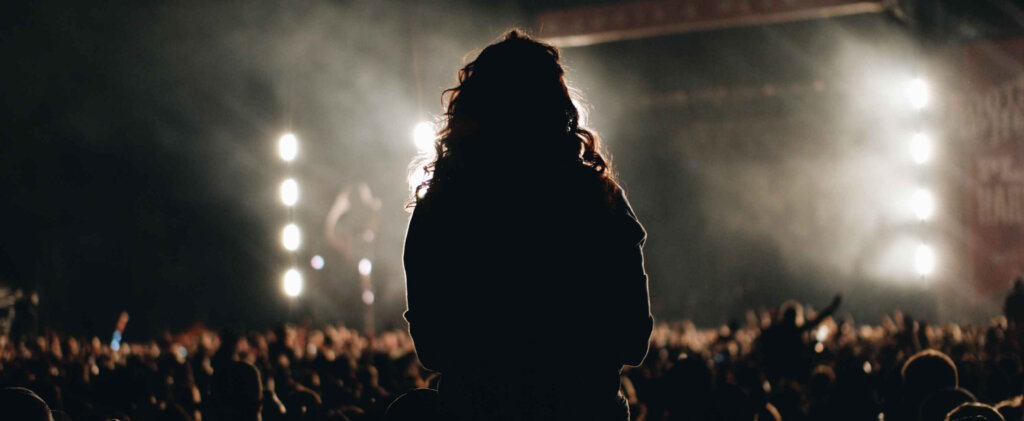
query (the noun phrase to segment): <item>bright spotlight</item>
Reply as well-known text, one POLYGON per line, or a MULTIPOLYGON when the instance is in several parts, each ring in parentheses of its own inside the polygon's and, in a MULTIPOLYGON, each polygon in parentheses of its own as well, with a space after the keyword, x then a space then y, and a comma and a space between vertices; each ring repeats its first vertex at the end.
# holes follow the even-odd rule
POLYGON ((426 121, 421 121, 415 125, 413 133, 413 139, 416 146, 420 151, 429 151, 433 149, 436 133, 434 125, 430 122, 426 121))
POLYGON ((296 224, 292 223, 286 225, 282 232, 282 243, 285 249, 290 251, 294 251, 298 249, 301 241, 301 236, 299 228, 296 224))
POLYGON ((921 188, 913 193, 911 200, 911 206, 918 220, 924 221, 931 217, 934 211, 935 203, 934 205, 934 200, 930 192, 925 189, 921 188))
POLYGON ((911 137, 909 146, 911 156, 915 163, 919 164, 923 164, 930 158, 932 146, 931 142, 927 135, 920 133, 916 133, 911 137))
POLYGON ((369 290, 365 290, 362 294, 362 299, 364 303, 364 304, 369 305, 373 304, 375 299, 375 296, 373 292, 369 290))
POLYGON ((278 150, 280 157, 287 162, 291 162, 296 157, 298 145, 297 144, 297 139, 295 135, 291 133, 287 133, 279 139, 278 150))
POLYGON ((923 244, 916 246, 914 266, 918 275, 925 276, 931 274, 934 269, 936 262, 934 251, 928 245, 923 244))
POLYGON ((325 261, 323 257, 319 255, 315 255, 311 258, 310 263, 311 267, 316 270, 321 270, 323 269, 325 265, 325 261))
POLYGON ((282 182, 280 188, 280 197, 282 202, 287 206, 292 206, 296 204, 298 199, 298 187, 297 182, 293 179, 289 178, 282 182))
POLYGON ((369 276, 372 271, 372 262, 366 258, 362 258, 358 263, 358 270, 361 275, 365 276, 369 276))
POLYGON ((928 85, 923 79, 915 78, 910 83, 907 90, 908 98, 912 106, 916 109, 924 108, 928 103, 930 99, 930 91, 928 85))
POLYGON ((296 268, 291 268, 285 272, 283 279, 283 289, 286 295, 290 297, 296 297, 301 293, 303 286, 303 281, 301 273, 296 268))

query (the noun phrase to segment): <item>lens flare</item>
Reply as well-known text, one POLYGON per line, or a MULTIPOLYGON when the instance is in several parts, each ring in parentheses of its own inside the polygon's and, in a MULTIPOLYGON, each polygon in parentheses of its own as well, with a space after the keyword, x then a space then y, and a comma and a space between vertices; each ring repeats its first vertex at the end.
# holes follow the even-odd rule
POLYGON ((298 249, 301 241, 301 236, 299 228, 296 224, 293 223, 286 225, 282 232, 282 244, 287 251, 294 251, 298 249))
POLYGON ((365 276, 369 276, 372 271, 372 262, 366 258, 362 258, 358 263, 358 270, 361 275, 365 276))
POLYGON ((296 268, 291 268, 285 272, 283 279, 283 289, 286 296, 294 298, 301 294, 303 287, 303 281, 301 273, 296 268))
POLYGON ((914 266, 917 274, 923 277, 931 274, 935 268, 936 262, 934 251, 928 245, 923 244, 916 246, 914 266))
POLYGON ((280 188, 280 196, 282 203, 289 207, 296 205, 298 198, 298 183, 293 179, 289 178, 282 182, 280 188))
POLYGON ((280 138, 278 144, 278 151, 281 159, 287 162, 293 161, 297 155, 298 150, 297 139, 295 135, 291 133, 287 133, 280 138))
POLYGON ((922 133, 916 133, 910 138, 909 148, 911 156, 916 164, 924 164, 930 158, 932 146, 931 141, 928 136, 922 133))
POLYGON ((436 136, 436 130, 434 125, 428 121, 421 121, 415 125, 413 132, 413 139, 416 146, 420 151, 427 152, 433 149, 434 143, 436 136))
POLYGON ((907 89, 908 100, 915 109, 921 109, 928 105, 931 97, 928 84, 922 78, 915 78, 910 83, 907 89))
POLYGON ((325 266, 325 260, 321 255, 315 255, 311 258, 310 263, 311 267, 316 270, 322 270, 325 266))
POLYGON ((914 213, 918 220, 924 221, 930 218, 934 212, 935 205, 933 197, 929 191, 920 187, 919 189, 914 192, 911 198, 911 205, 914 213))

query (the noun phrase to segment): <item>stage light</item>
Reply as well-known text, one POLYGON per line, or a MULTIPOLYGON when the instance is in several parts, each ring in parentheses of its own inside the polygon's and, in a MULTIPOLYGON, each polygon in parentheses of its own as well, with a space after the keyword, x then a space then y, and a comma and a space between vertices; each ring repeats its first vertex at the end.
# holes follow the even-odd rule
POLYGON ((936 262, 934 251, 927 245, 921 244, 916 247, 915 254, 914 267, 918 275, 925 276, 931 274, 934 269, 936 262))
POLYGON ((414 126, 413 137, 414 143, 419 150, 425 152, 433 150, 436 133, 434 125, 430 122, 426 121, 421 121, 414 126))
POLYGON ((375 299, 375 296, 373 292, 369 290, 365 290, 362 294, 362 299, 364 303, 364 304, 369 305, 373 304, 375 299))
POLYGON ((930 192, 922 188, 920 188, 914 192, 911 198, 911 206, 918 220, 923 221, 931 217, 934 211, 934 200, 930 192))
POLYGON ((283 290, 286 295, 293 298, 298 296, 301 292, 303 287, 303 281, 301 273, 296 268, 292 268, 287 270, 283 278, 283 290))
POLYGON ((928 103, 930 99, 930 91, 926 82, 920 78, 915 78, 910 83, 907 90, 908 98, 912 106, 916 109, 924 108, 928 103))
POLYGON ((280 197, 282 202, 287 206, 292 206, 296 204, 298 199, 298 187, 297 182, 293 179, 289 178, 282 182, 280 188, 280 197))
POLYGON ((362 258, 358 263, 358 270, 361 275, 365 276, 369 276, 372 271, 372 262, 366 258, 362 258))
POLYGON ((924 164, 929 158, 931 154, 931 142, 927 135, 920 133, 916 133, 911 137, 909 147, 910 145, 910 153, 915 163, 920 164, 924 164))
POLYGON ((294 251, 298 249, 301 241, 301 236, 300 231, 297 225, 291 222, 290 224, 286 225, 282 232, 282 243, 285 249, 290 251, 294 251))
POLYGON ((315 255, 311 258, 310 263, 311 267, 316 270, 321 270, 323 269, 325 265, 325 261, 323 257, 319 255, 315 255))
POLYGON ((297 139, 295 135, 291 133, 287 133, 279 139, 278 150, 280 157, 287 162, 291 162, 296 157, 298 145, 297 144, 297 139))

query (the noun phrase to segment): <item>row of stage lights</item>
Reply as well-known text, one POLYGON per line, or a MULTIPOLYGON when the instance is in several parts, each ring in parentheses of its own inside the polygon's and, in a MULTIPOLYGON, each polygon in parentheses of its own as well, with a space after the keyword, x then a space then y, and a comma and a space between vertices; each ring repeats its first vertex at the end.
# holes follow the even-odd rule
MULTIPOLYGON (((294 221, 294 206, 298 203, 299 193, 299 186, 295 179, 289 177, 281 182, 279 192, 281 201, 288 210, 288 221, 281 232, 281 241, 283 246, 291 255, 292 266, 286 270, 282 280, 284 293, 288 296, 294 298, 301 294, 304 282, 302 275, 294 263, 295 259, 294 253, 298 250, 301 243, 301 232, 298 225, 294 221)), ((298 154, 298 140, 294 134, 286 133, 278 140, 278 153, 281 159, 291 168, 291 164, 298 154)))
MULTIPOLYGON (((928 222, 935 212, 935 199, 930 190, 925 187, 918 187, 912 194, 910 199, 913 212, 920 224, 928 222)), ((921 167, 927 164, 932 154, 932 140, 920 129, 909 138, 909 155, 916 166, 921 167)), ((921 277, 927 277, 934 271, 936 264, 936 258, 934 250, 927 242, 922 239, 914 250, 914 270, 921 277)), ((907 90, 907 96, 911 105, 918 114, 920 123, 920 115, 931 100, 931 93, 928 85, 923 79, 915 78, 909 84, 907 90)))
MULTIPOLYGON (((294 298, 301 294, 304 286, 304 279, 295 262, 296 261, 294 253, 300 248, 302 236, 300 228, 294 221, 294 208, 299 198, 299 184, 294 178, 289 177, 282 181, 279 187, 279 195, 281 202, 288 210, 288 220, 281 232, 281 242, 284 249, 290 253, 291 266, 284 274, 282 280, 283 291, 288 296, 294 298)), ((278 155, 290 168, 292 163, 298 155, 298 138, 292 133, 286 133, 278 141, 278 155)), ((322 270, 325 266, 325 259, 319 255, 314 255, 310 261, 310 266, 316 270, 322 270)))

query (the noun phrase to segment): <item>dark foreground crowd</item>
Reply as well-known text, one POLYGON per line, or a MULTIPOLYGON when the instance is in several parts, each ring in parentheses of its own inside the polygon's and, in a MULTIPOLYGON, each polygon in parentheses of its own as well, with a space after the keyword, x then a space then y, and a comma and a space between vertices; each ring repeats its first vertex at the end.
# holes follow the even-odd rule
MULTIPOLYGON (((689 322, 661 323, 655 329, 645 364, 623 370, 621 393, 629 401, 632 420, 1022 420, 1024 325, 1024 283, 1007 299, 1006 314, 985 325, 930 325, 897 312, 875 326, 830 317, 840 300, 816 312, 790 302, 776 309, 750 312, 716 329, 699 329, 689 322)), ((98 338, 86 340, 49 333, 29 340, 0 339, 0 419, 65 420, 367 420, 396 419, 386 411, 399 395, 416 388, 436 388, 439 376, 419 367, 410 338, 402 331, 383 333, 371 338, 339 325, 315 328, 284 327, 271 331, 239 334, 198 329, 146 343, 123 344, 116 350, 98 338)), ((588 352, 586 343, 571 352, 588 352)), ((557 360, 549 370, 558 371, 557 360)))

